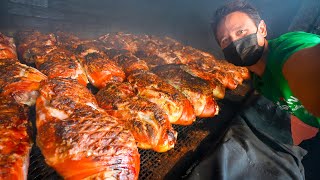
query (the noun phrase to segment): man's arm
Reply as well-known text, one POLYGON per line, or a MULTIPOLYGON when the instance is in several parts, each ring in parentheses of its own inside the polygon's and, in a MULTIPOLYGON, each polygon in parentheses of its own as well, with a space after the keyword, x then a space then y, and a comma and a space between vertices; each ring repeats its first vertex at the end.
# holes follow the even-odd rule
POLYGON ((283 72, 284 76, 288 82, 291 89, 294 95, 299 99, 306 109, 316 117, 320 117, 320 44, 313 47, 304 49, 297 52, 292 55, 286 62, 283 67, 283 72))

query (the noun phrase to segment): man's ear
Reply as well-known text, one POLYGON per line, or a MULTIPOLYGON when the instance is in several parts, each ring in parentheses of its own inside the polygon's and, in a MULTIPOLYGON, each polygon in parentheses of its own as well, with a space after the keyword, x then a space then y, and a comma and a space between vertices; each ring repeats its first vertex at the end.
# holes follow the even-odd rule
POLYGON ((267 27, 264 21, 262 19, 259 24, 258 29, 259 33, 264 37, 268 36, 267 35, 267 27))

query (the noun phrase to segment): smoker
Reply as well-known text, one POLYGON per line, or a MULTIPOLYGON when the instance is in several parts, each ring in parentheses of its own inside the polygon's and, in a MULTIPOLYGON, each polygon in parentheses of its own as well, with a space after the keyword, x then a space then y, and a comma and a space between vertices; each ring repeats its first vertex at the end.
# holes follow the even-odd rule
MULTIPOLYGON (((217 0, 211 1, 183 1, 179 0, 151 1, 144 0, 138 1, 108 1, 96 0, 92 1, 78 0, 6 0, 0 2, 0 12, 1 16, 0 31, 12 36, 16 31, 30 28, 46 32, 60 30, 74 33, 83 38, 94 38, 109 32, 116 32, 143 33, 162 36, 168 36, 178 40, 185 44, 211 53, 220 58, 224 58, 215 41, 210 29, 210 19, 215 9, 225 2, 217 0)), ((220 114, 213 118, 200 118, 190 126, 173 126, 178 133, 178 141, 174 149, 164 153, 159 153, 148 150, 139 150, 141 157, 141 162, 139 179, 183 179, 211 149, 218 145, 220 139, 229 125, 230 121, 244 104, 248 104, 253 93, 250 81, 246 81, 234 91, 227 91, 224 99, 218 102, 221 109, 220 114)), ((265 21, 270 21, 271 37, 275 37, 287 31, 302 30, 318 34, 320 33, 320 11, 317 0, 310 1, 287 0, 279 2, 272 2, 266 1, 252 2, 262 11, 262 17, 266 17, 265 21), (282 4, 291 4, 285 8, 281 7, 282 4)), ((28 179, 62 179, 53 169, 46 165, 40 150, 35 145, 31 152, 28 179)), ((30 121, 35 121, 35 110, 31 109, 30 121)))

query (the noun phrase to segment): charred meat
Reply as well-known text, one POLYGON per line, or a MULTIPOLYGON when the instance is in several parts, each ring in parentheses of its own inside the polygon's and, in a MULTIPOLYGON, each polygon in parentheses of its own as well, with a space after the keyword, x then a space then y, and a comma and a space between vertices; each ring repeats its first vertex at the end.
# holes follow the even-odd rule
POLYGON ((41 81, 47 79, 46 76, 36 69, 26 65, 20 63, 15 59, 5 59, 0 61, 0 95, 9 95, 13 96, 16 101, 20 104, 25 104, 30 106, 35 104, 36 99, 39 94, 38 91, 41 81))
POLYGON ((14 42, 13 38, 8 37, 1 33, 0 34, 0 59, 17 59, 16 47, 14 42))
POLYGON ((41 86, 40 95, 36 103, 36 124, 38 132, 37 137, 37 144, 45 158, 47 164, 54 168, 58 173, 66 179, 138 179, 140 163, 139 155, 134 138, 130 131, 126 130, 116 119, 106 113, 103 109, 99 108, 94 97, 85 86, 78 83, 74 80, 62 79, 50 79, 41 86))
POLYGON ((13 98, 9 96, 0 95, 0 130, 1 134, 0 143, 0 179, 15 179, 22 180, 27 179, 28 168, 29 164, 29 155, 32 144, 29 135, 29 128, 28 115, 27 113, 28 107, 17 104, 13 98))
POLYGON ((193 76, 186 72, 180 67, 181 65, 172 64, 170 65, 159 66, 152 71, 168 83, 177 89, 185 95, 191 103, 193 105, 196 116, 201 117, 212 117, 218 114, 219 108, 213 96, 212 90, 210 87, 211 84, 209 82, 194 76, 193 76))
POLYGON ((189 125, 193 123, 196 119, 195 115, 195 111, 190 102, 182 93, 162 79, 153 73, 148 71, 136 71, 129 76, 128 80, 133 86, 133 87, 137 89, 139 96, 143 97, 156 104, 165 111, 169 118, 169 121, 173 124, 185 125, 189 125))
POLYGON ((128 83, 109 83, 106 87, 101 89, 96 95, 97 100, 99 105, 104 109, 111 115, 118 118, 118 121, 123 124, 131 131, 134 136, 136 141, 139 148, 146 149, 152 149, 158 152, 164 152, 169 150, 173 148, 176 142, 177 134, 172 128, 167 115, 155 104, 143 98, 136 95, 132 86, 128 83))

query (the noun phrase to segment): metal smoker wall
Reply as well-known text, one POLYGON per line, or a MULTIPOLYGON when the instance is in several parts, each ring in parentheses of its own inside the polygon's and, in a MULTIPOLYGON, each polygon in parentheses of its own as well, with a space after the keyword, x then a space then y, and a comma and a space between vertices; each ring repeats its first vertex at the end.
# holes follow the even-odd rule
MULTIPOLYGON (((222 54, 215 42, 211 32, 209 23, 216 8, 217 8, 227 1, 221 0, 164 0, 160 1, 140 0, 122 0, 118 1, 108 0, 93 0, 89 1, 83 0, 5 0, 0 2, 1 16, 0 31, 12 31, 21 28, 32 27, 38 29, 49 31, 57 29, 79 33, 83 36, 95 37, 104 33, 114 31, 122 31, 136 33, 145 33, 161 35, 167 35, 179 40, 186 44, 211 52, 217 57, 222 58, 222 54)), ((262 17, 266 22, 269 28, 268 38, 272 38, 288 31, 288 28, 298 10, 301 3, 305 3, 313 0, 302 1, 298 0, 289 0, 277 1, 263 0, 257 1, 251 0, 250 2, 257 7, 260 12, 262 17)))

